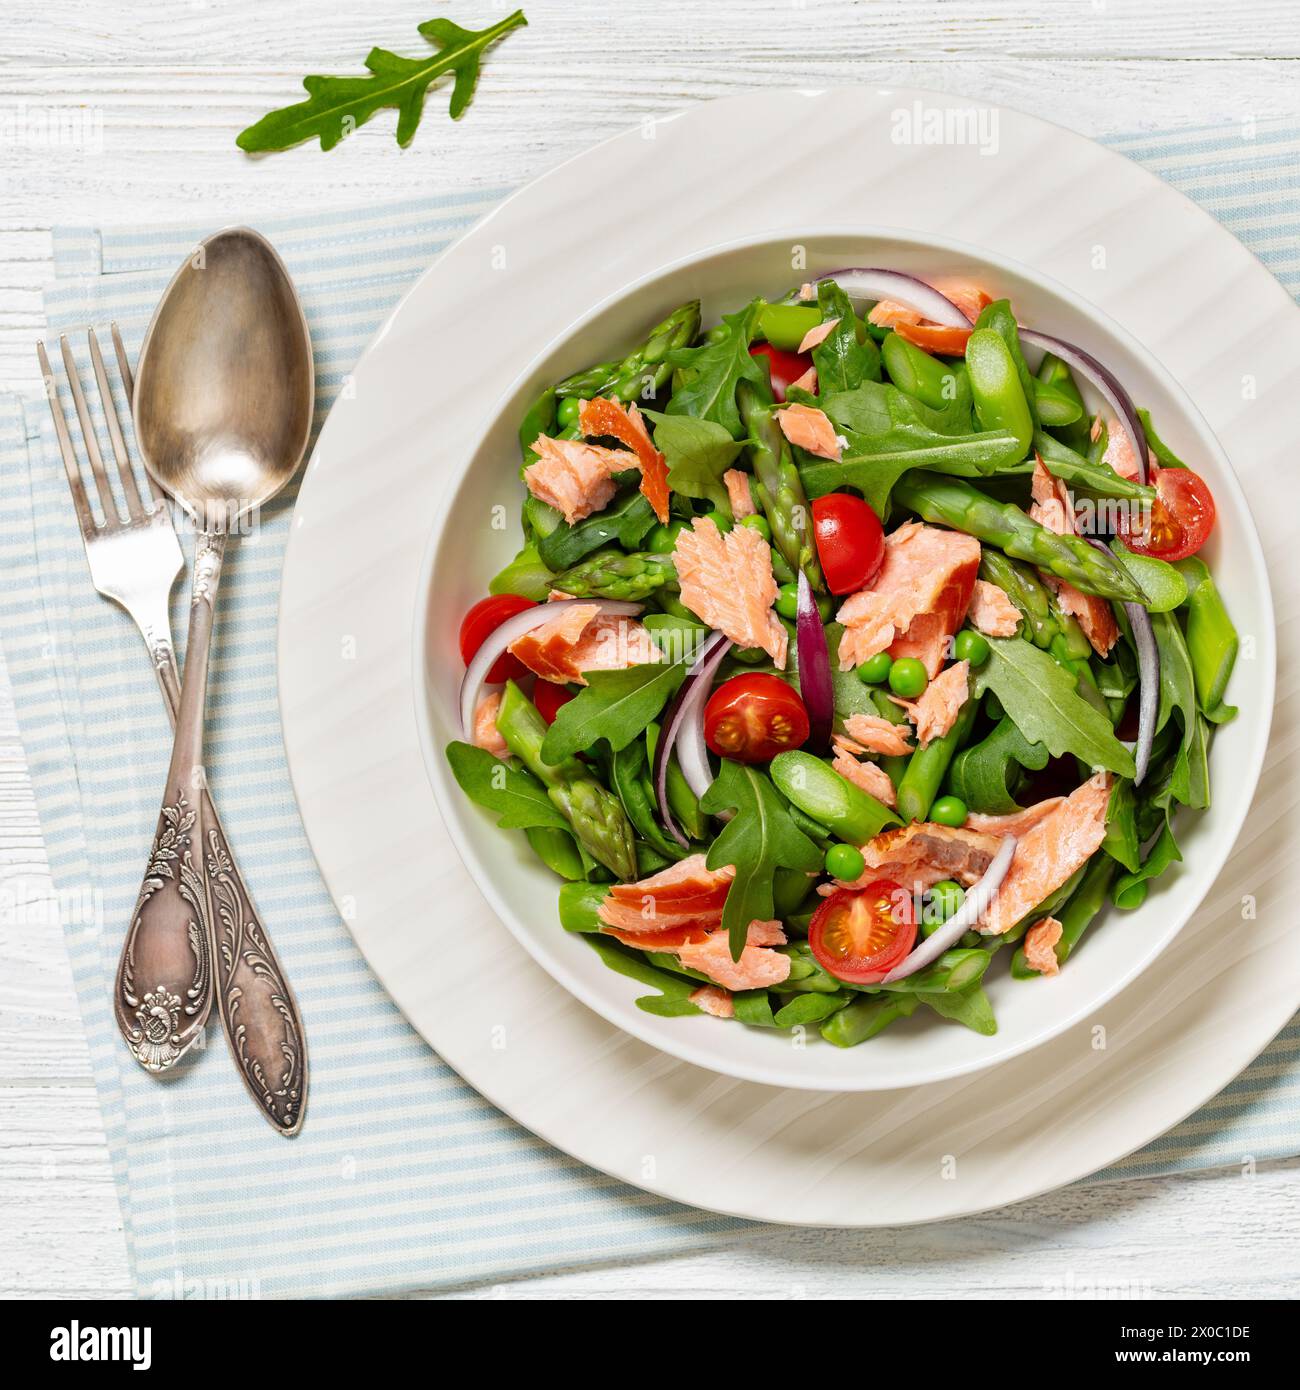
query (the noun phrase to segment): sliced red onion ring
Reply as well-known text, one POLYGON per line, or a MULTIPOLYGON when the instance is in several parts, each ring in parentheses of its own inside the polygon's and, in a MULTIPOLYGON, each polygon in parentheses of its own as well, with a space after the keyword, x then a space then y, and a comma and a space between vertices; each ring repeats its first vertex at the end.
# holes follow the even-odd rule
POLYGON ((1018 332, 1022 341, 1051 353, 1085 378, 1103 396, 1114 415, 1116 422, 1126 435, 1137 462, 1139 482, 1144 485, 1149 483, 1148 447, 1144 429, 1133 403, 1126 390, 1110 370, 1089 353, 1069 342, 1034 330, 1022 328, 1018 332))
MULTIPOLYGON (((1149 612, 1139 603, 1125 602, 1123 606, 1129 621, 1137 651, 1139 680, 1139 726, 1135 749, 1135 786, 1142 783, 1148 769, 1156 728, 1159 704, 1160 670, 1159 652, 1149 612)), ((1096 537, 1089 537, 1089 544, 1108 554, 1114 553, 1096 537)))
POLYGON ((937 289, 917 277, 905 273, 879 268, 845 268, 819 277, 814 284, 833 279, 849 296, 876 301, 887 299, 900 303, 920 314, 929 321, 949 327, 968 328, 972 322, 961 309, 937 289))
POLYGON ((489 670, 511 643, 576 604, 595 604, 604 616, 635 616, 642 611, 643 605, 629 602, 591 599, 565 599, 536 605, 509 618, 489 634, 468 665, 460 687, 460 713, 463 737, 472 742, 475 716, 482 688, 489 670))
POLYGON ((799 689, 810 721, 809 750, 818 755, 829 745, 834 715, 834 697, 829 655, 825 632, 809 580, 801 570, 798 577, 796 631, 799 689))
POLYGON ((881 983, 892 983, 904 979, 930 964, 959 941, 966 931, 975 928, 988 909, 1012 862, 1017 843, 1013 836, 1005 836, 983 876, 968 890, 959 910, 911 952, 881 983))
POLYGON ((695 795, 702 798, 713 780, 703 733, 702 717, 713 676, 732 645, 731 639, 716 630, 702 644, 696 660, 680 686, 665 718, 656 748, 653 772, 655 795, 660 816, 667 830, 684 847, 689 847, 689 841, 672 817, 667 795, 667 776, 669 760, 675 745, 679 744, 678 757, 682 772, 695 795))

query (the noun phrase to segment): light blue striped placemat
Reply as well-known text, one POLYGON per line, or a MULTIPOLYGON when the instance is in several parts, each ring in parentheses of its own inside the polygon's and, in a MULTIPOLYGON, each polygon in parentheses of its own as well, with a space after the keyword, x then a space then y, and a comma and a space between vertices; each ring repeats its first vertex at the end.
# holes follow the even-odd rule
MULTIPOLYGON (((169 741, 157 690, 130 620, 91 590, 45 403, 0 397, 0 549, 6 578, 0 600, 5 650, 100 1096, 137 1287, 142 1296, 323 1295, 445 1286, 544 1269, 682 1251, 735 1236, 746 1227, 631 1190, 558 1153, 501 1115, 454 1075, 413 1033, 369 972, 322 886, 291 795, 278 724, 274 644, 278 579, 293 492, 272 506, 228 567, 213 659, 208 765, 253 895, 267 917, 308 1021, 313 1085, 303 1134, 286 1144, 253 1113, 233 1069, 222 1062, 185 1068, 166 1085, 144 1076, 129 1059, 110 1018, 109 991, 124 923, 139 883, 132 866, 151 834, 169 741)), ((302 291, 316 349, 321 417, 389 308, 436 253, 502 196, 499 190, 262 221, 302 291)), ((1117 138, 1111 143, 1188 192, 1228 225, 1296 293, 1300 285, 1300 133, 1290 127, 1117 138)), ((117 320, 133 353, 169 274, 206 228, 59 229, 55 241, 58 282, 45 296, 51 334, 117 320)), ((1237 1082, 1191 1120, 1105 1176, 1113 1177, 1184 1170, 1300 1151, 1300 1031, 1293 1023, 1237 1082)), ((174 629, 183 635, 184 585, 176 586, 174 629)))

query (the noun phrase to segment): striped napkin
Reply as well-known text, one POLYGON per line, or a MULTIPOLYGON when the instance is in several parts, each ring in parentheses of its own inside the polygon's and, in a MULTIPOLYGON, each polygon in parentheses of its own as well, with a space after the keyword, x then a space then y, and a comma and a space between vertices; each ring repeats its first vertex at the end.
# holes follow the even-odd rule
MULTIPOLYGON (((558 1153, 492 1108, 425 1047, 369 972, 322 885, 291 794, 278 723, 274 658, 278 579, 294 492, 276 500, 228 565, 213 656, 208 761, 224 820, 300 999, 309 1030, 312 1087, 304 1132, 288 1144, 255 1115, 232 1067, 215 1058, 160 1084, 137 1069, 117 1037, 108 1002, 121 932, 137 891, 140 848, 150 840, 169 740, 161 703, 139 637, 127 618, 91 589, 44 401, 0 396, 0 626, 102 1107, 137 1291, 144 1297, 345 1295, 443 1287, 553 1268, 688 1251, 754 1229, 635 1191, 558 1153)), ((321 418, 377 326, 432 257, 504 195, 500 190, 260 222, 301 288, 315 346, 321 418)), ((1244 240, 1293 292, 1300 288, 1300 131, 1262 126, 1244 138, 1241 130, 1117 138, 1111 142, 1197 199, 1244 240)), ((45 295, 50 335, 116 319, 133 354, 172 269, 209 228, 67 228, 55 232, 56 284, 45 295)), ((1105 1176, 1160 1174, 1300 1151, 1300 1030, 1292 1024, 1247 1073, 1197 1115, 1105 1176)), ((184 636, 185 591, 177 585, 173 629, 184 636)))

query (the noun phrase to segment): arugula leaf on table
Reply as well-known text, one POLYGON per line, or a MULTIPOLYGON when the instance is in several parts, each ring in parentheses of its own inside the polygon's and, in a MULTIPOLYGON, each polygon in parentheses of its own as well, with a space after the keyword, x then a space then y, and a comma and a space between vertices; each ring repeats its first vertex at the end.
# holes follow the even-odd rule
POLYGON ((879 348, 870 336, 859 343, 857 332, 857 322, 849 296, 833 281, 826 280, 818 286, 818 301, 823 323, 835 318, 836 325, 823 341, 813 349, 812 356, 817 375, 819 393, 851 391, 866 381, 878 382, 881 375, 881 357, 879 348))
POLYGON ((1136 772, 1132 753, 1116 738, 1109 719, 1078 693, 1076 676, 1059 665, 1048 653, 1019 638, 989 638, 990 658, 972 677, 972 694, 980 696, 990 689, 1028 742, 1045 744, 1053 758, 1070 752, 1091 767, 1102 768, 1131 779, 1136 772))
POLYGON ((823 857, 816 844, 797 828, 782 797, 758 768, 723 759, 719 774, 699 803, 704 811, 715 815, 732 808, 736 812, 709 849, 706 865, 713 870, 731 864, 736 870, 724 907, 722 924, 728 931, 732 959, 738 960, 746 944, 749 924, 756 920, 771 920, 774 911, 773 882, 777 868, 801 869, 810 873, 822 867, 823 857))
POLYGON ((236 136, 237 146, 249 154, 285 149, 315 137, 323 150, 329 150, 382 109, 393 106, 399 111, 396 134, 399 147, 409 145, 420 122, 426 93, 436 79, 449 72, 456 74, 450 102, 450 116, 458 120, 473 99, 484 49, 527 22, 523 12, 517 10, 483 31, 468 30, 443 17, 420 24, 419 32, 439 48, 434 56, 410 59, 377 47, 366 58, 369 76, 308 76, 302 80, 309 99, 271 112, 236 136))
POLYGON ((635 549, 656 523, 657 518, 649 501, 634 487, 615 498, 607 508, 572 524, 560 520, 555 527, 537 540, 538 555, 544 565, 554 572, 569 569, 592 552, 613 541, 628 549, 635 549))
POLYGON ((526 771, 512 768, 485 749, 460 741, 447 744, 446 755, 454 776, 462 790, 472 801, 498 814, 499 828, 521 828, 552 827, 567 831, 570 824, 550 800, 544 787, 526 771))
POLYGON ((712 420, 645 410, 644 414, 654 422, 654 442, 667 461, 669 488, 683 496, 710 501, 728 519, 733 518, 730 497, 721 477, 745 446, 743 442, 735 440, 724 426, 712 420))
POLYGON ((561 707, 542 744, 541 755, 546 763, 554 765, 605 738, 613 751, 621 750, 644 731, 681 684, 687 670, 685 657, 674 662, 645 663, 618 670, 584 672, 588 685, 573 699, 561 707))
POLYGON ((1012 766, 1032 770, 1041 770, 1046 767, 1049 756, 1047 748, 1041 743, 1030 743, 1011 718, 1005 716, 984 739, 957 754, 949 770, 949 785, 951 792, 962 800, 971 811, 989 814, 1011 814, 1022 809, 1014 799, 1013 779, 1019 780, 1012 766))
POLYGON ((676 383, 667 408, 669 415, 685 415, 718 423, 735 439, 743 438, 744 432, 736 399, 737 388, 741 380, 751 381, 766 397, 770 392, 770 381, 765 367, 750 355, 749 350, 761 301, 757 300, 735 313, 723 316, 718 337, 696 347, 675 349, 668 354, 667 361, 678 369, 676 383))

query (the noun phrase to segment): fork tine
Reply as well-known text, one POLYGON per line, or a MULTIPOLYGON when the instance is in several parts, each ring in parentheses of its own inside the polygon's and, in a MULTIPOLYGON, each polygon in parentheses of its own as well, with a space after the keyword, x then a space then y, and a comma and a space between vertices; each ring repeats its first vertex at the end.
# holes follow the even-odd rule
MULTIPOLYGON (((133 402, 134 386, 132 366, 116 321, 111 323, 111 332, 120 376, 123 383, 128 404, 128 413, 133 413, 133 402)), ((144 474, 147 491, 152 501, 156 503, 161 500, 161 495, 146 468, 144 474)))
POLYGON ((61 351, 91 469, 104 513, 105 523, 108 529, 116 529, 120 524, 116 504, 98 445, 98 440, 81 385, 75 362, 67 339, 64 335, 60 340, 61 351))
POLYGON ((93 369, 99 388, 113 453, 116 461, 129 517, 133 520, 142 520, 145 514, 133 469, 121 428, 111 387, 96 335, 92 327, 88 332, 88 340, 93 369))
POLYGON ((43 342, 38 342, 36 346, 60 451, 64 464, 76 515, 84 538, 89 538, 97 529, 86 493, 63 409, 60 401, 55 378, 43 342))

